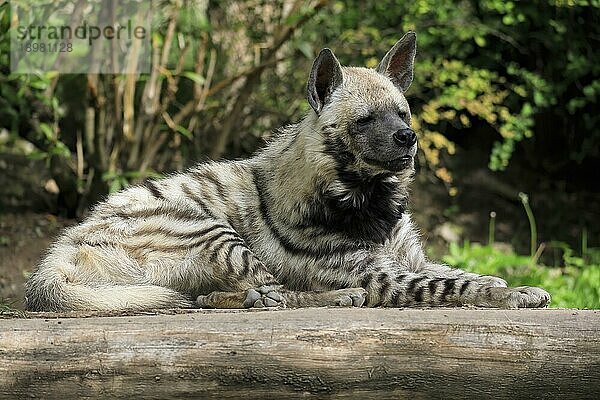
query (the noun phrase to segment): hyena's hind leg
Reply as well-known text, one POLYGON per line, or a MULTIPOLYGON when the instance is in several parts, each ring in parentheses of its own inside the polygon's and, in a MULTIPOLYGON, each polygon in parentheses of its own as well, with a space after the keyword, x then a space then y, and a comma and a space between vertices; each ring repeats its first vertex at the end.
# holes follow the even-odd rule
POLYGON ((208 249, 212 252, 209 262, 222 290, 198 296, 196 302, 198 306, 210 308, 239 308, 333 306, 360 306, 364 303, 366 296, 366 290, 360 287, 322 292, 297 292, 286 290, 268 270, 264 263, 246 246, 242 238, 231 228, 219 228, 219 240, 208 249))
POLYGON ((215 291, 206 295, 199 295, 196 302, 199 307, 206 308, 250 308, 279 307, 362 306, 366 298, 367 291, 361 287, 321 292, 296 292, 284 289, 283 287, 268 270, 262 261, 255 256, 241 241, 233 241, 227 246, 217 246, 222 249, 210 258, 216 270, 221 269, 221 274, 228 276, 230 291, 215 291))
POLYGON ((293 308, 302 307, 322 307, 326 306, 355 307, 360 307, 364 304, 367 293, 365 289, 361 288, 351 288, 320 292, 297 292, 284 289, 281 285, 264 285, 255 289, 250 289, 246 291, 234 292, 214 292, 206 296, 199 296, 197 302, 200 307, 215 308, 253 308, 276 307, 289 307, 293 308))

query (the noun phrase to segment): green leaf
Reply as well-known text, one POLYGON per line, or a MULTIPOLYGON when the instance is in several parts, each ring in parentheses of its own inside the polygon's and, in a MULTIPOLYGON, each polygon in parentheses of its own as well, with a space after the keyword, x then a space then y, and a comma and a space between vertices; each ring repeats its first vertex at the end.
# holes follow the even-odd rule
POLYGON ((184 136, 189 139, 193 139, 193 133, 186 128, 180 125, 177 125, 176 127, 176 131, 184 136))
POLYGON ((36 150, 27 155, 27 158, 33 160, 43 160, 47 158, 48 157, 48 153, 42 151, 36 150))
POLYGON ((36 89, 45 90, 48 86, 48 82, 43 81, 39 80, 35 80, 30 83, 30 86, 36 89))
POLYGON ((62 157, 64 158, 68 158, 72 155, 69 149, 65 144, 60 141, 56 141, 54 145, 51 149, 50 151, 53 155, 57 155, 62 157))
POLYGON ((53 129, 46 123, 41 122, 39 126, 46 139, 50 141, 54 141, 55 139, 55 137, 53 129))
POLYGON ((534 103, 539 106, 545 106, 547 103, 546 98, 545 100, 544 94, 538 91, 535 91, 534 94, 534 103))
POLYGON ((182 76, 187 78, 195 82, 196 84, 201 85, 205 82, 205 78, 199 74, 196 73, 191 71, 186 71, 182 73, 182 76))

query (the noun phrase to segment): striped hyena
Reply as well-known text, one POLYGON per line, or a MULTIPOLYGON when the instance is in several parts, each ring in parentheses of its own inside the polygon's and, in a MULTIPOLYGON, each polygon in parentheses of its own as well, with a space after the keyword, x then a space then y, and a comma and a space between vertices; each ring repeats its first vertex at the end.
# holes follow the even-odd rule
POLYGON ((276 138, 257 154, 248 160, 206 163, 164 179, 151 180, 109 196, 107 200, 97 205, 82 223, 67 230, 52 247, 26 285, 26 302, 28 310, 108 310, 195 306, 226 308, 286 306, 405 306, 472 305, 488 307, 543 307, 551 300, 547 291, 532 287, 509 288, 503 279, 469 273, 428 261, 406 208, 417 143, 408 104, 403 94, 411 85, 417 37, 411 31, 393 46, 375 69, 342 67, 330 49, 323 49, 315 60, 308 79, 307 96, 312 110, 298 123, 280 129, 276 138))

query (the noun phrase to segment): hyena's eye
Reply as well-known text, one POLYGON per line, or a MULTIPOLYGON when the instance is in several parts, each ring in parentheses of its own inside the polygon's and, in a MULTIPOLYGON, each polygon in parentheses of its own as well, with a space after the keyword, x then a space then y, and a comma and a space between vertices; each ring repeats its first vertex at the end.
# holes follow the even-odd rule
POLYGON ((406 121, 408 116, 407 112, 405 111, 400 110, 398 113, 398 114, 401 119, 406 121))
POLYGON ((373 114, 370 114, 366 116, 358 119, 357 118, 356 123, 360 126, 365 126, 369 124, 374 121, 375 118, 373 114))

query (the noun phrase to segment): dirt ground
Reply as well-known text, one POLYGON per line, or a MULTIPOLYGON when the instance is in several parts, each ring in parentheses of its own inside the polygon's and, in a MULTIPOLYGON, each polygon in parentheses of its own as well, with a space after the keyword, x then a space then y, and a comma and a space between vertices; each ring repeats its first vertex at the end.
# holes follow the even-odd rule
POLYGON ((76 222, 72 220, 62 219, 49 214, 23 213, 0 214, 0 305, 8 305, 12 308, 23 309, 23 285, 28 276, 34 269, 44 252, 62 228, 76 222))

